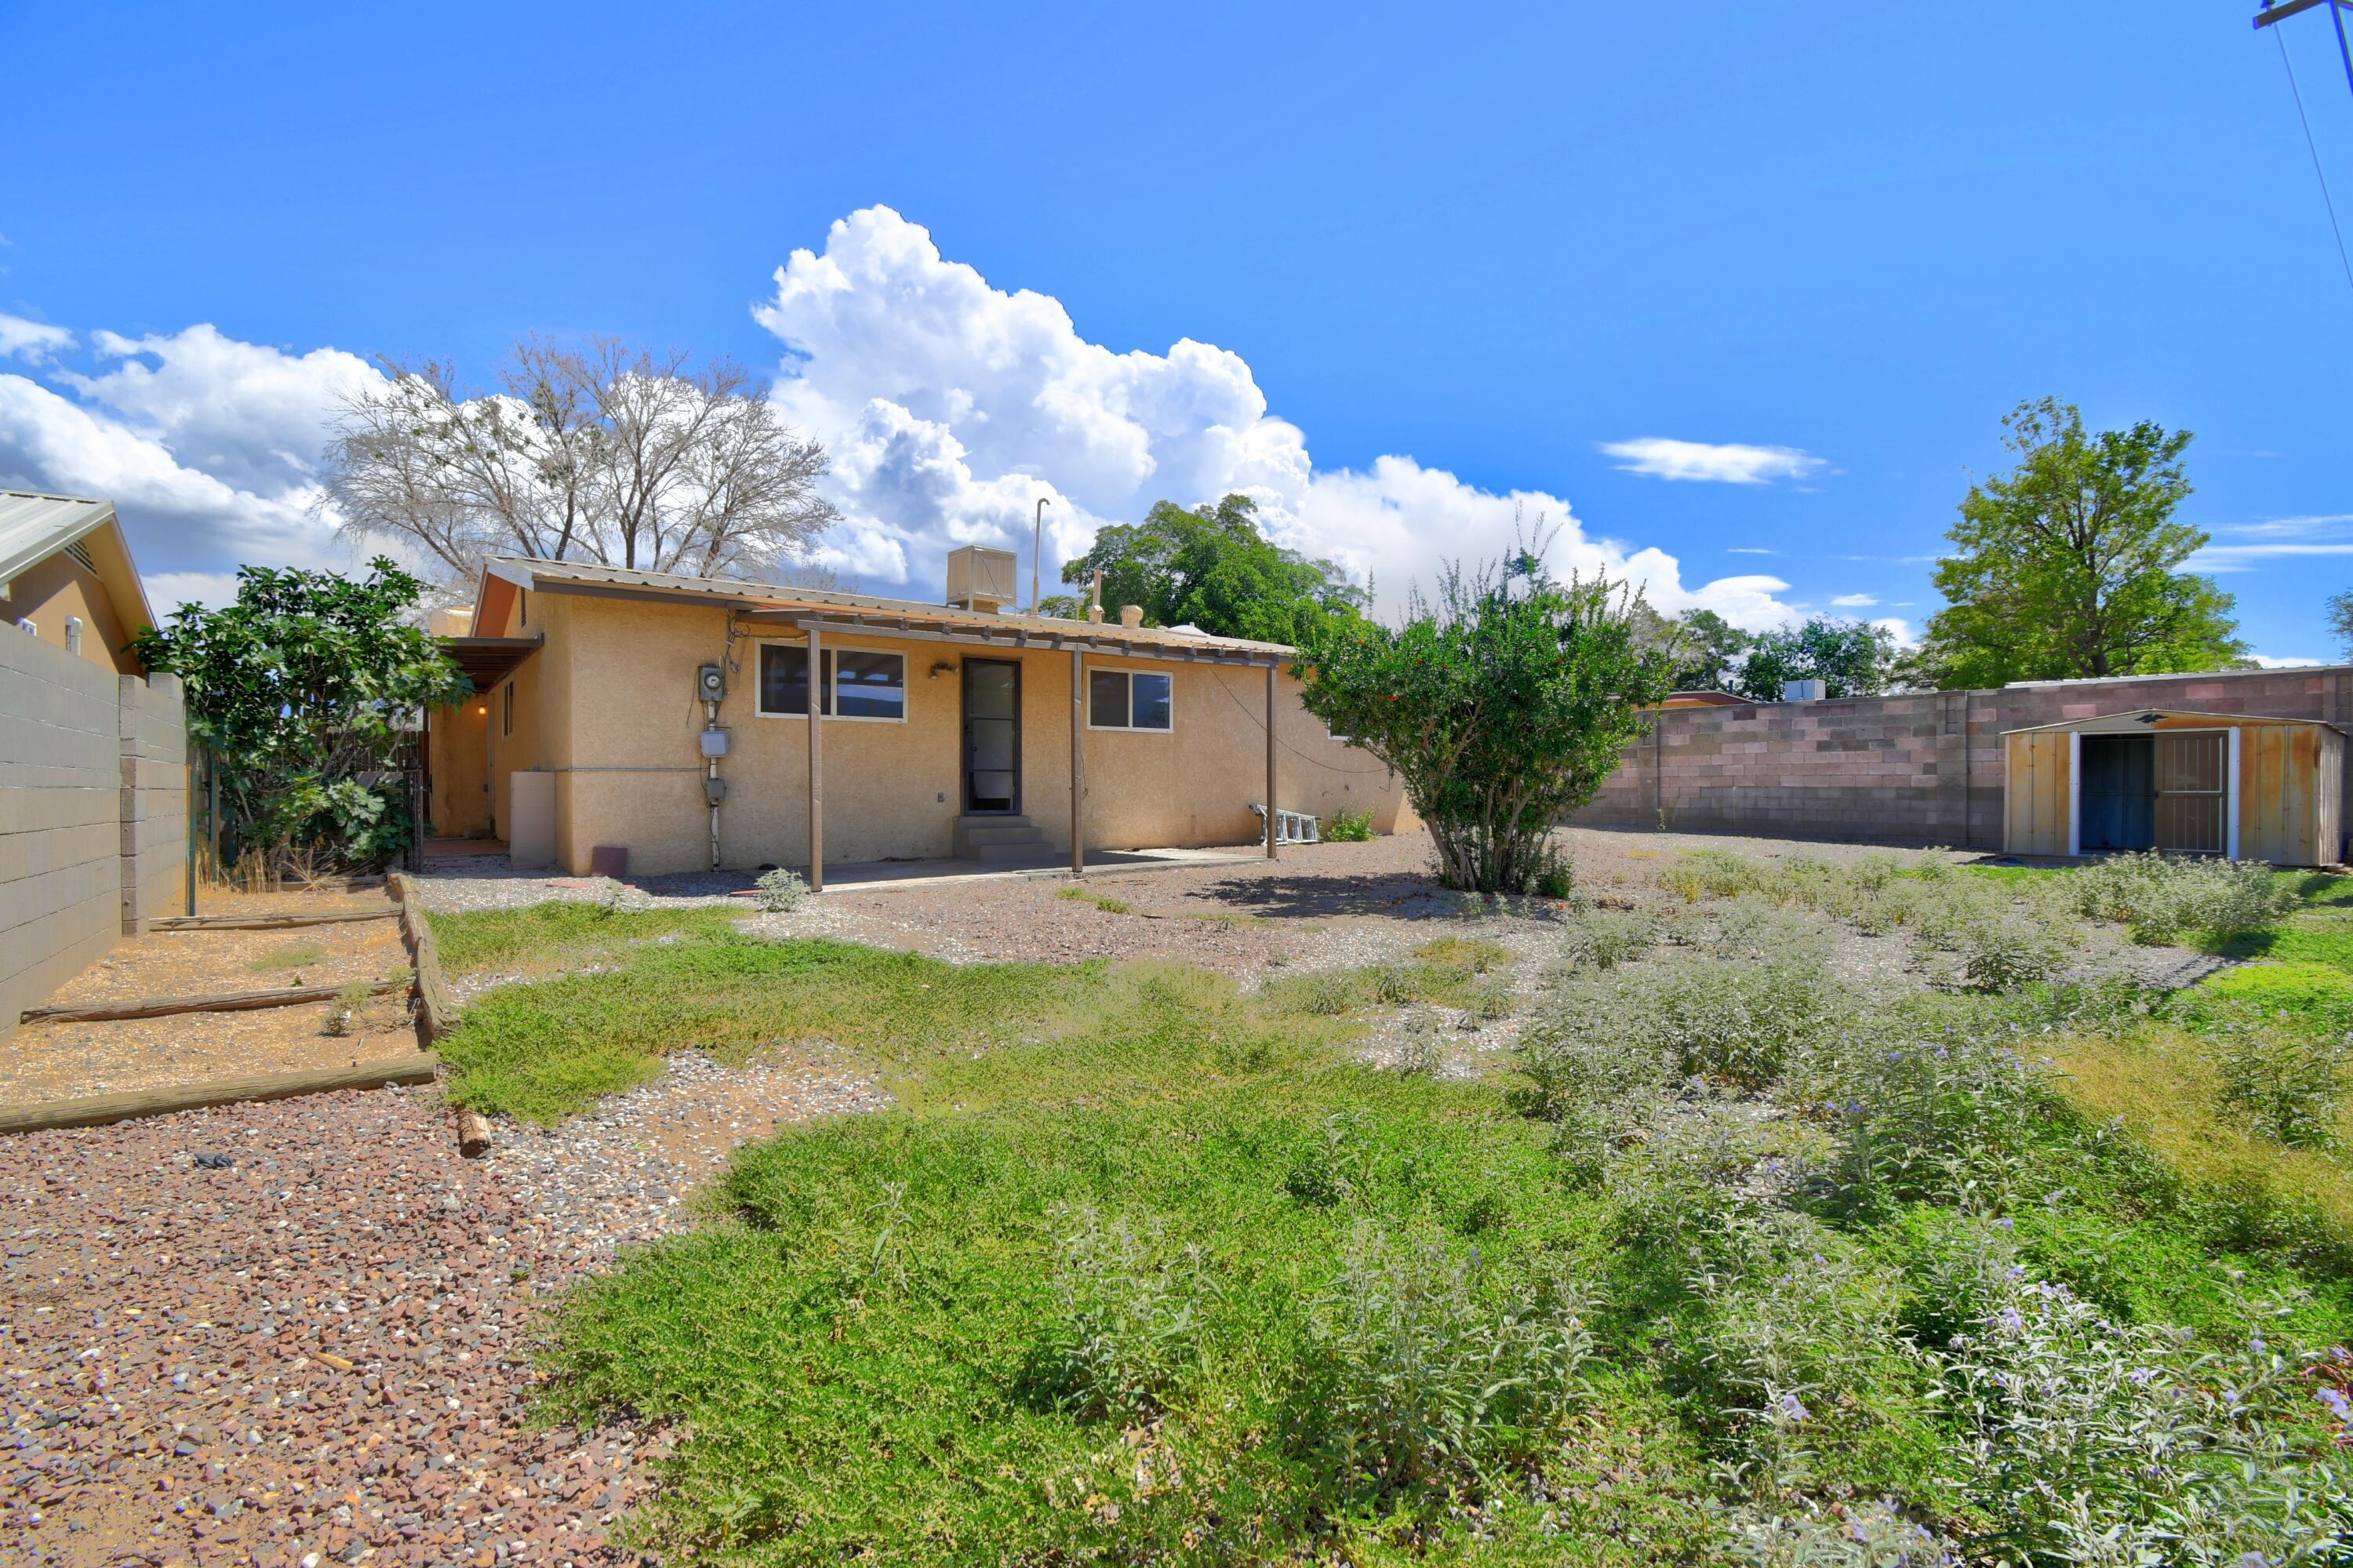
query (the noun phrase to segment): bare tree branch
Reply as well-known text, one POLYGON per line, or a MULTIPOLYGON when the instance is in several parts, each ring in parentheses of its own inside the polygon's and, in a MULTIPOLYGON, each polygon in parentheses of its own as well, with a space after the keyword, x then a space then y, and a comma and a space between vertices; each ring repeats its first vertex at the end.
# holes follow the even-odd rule
POLYGON ((782 425, 765 389, 727 360, 697 369, 676 349, 659 355, 606 337, 570 346, 534 337, 516 345, 498 392, 461 395, 444 363, 385 361, 387 384, 347 399, 327 453, 326 496, 352 537, 402 540, 440 563, 455 579, 471 579, 485 557, 508 554, 709 577, 778 571, 799 558, 837 514, 815 488, 827 468, 824 449, 782 425))

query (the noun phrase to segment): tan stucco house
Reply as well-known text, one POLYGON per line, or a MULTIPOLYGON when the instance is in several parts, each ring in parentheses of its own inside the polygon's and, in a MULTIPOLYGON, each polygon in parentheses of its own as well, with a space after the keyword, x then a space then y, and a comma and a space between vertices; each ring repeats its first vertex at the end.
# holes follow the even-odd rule
POLYGON ((143 667, 130 646, 132 637, 154 620, 112 503, 100 499, 0 490, 0 617, 37 640, 121 675, 143 675, 143 667))
POLYGON ((493 559, 450 650, 476 681, 475 698, 430 715, 428 811, 435 834, 506 839, 518 864, 558 864, 577 874, 620 863, 634 875, 776 865, 826 865, 931 859, 1038 860, 1082 852, 1261 842, 1271 775, 1276 810, 1328 819, 1336 810, 1368 811, 1381 832, 1415 825, 1394 775, 1306 713, 1284 647, 1136 624, 1041 618, 1011 611, 1011 556, 971 547, 950 558, 948 604, 526 559, 493 559), (820 721, 810 734, 813 668, 820 721))

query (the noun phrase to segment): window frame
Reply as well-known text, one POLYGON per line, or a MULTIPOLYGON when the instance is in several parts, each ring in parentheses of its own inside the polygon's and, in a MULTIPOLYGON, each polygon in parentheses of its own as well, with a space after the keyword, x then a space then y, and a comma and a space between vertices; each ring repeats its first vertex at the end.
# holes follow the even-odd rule
MULTIPOLYGON (((838 647, 828 643, 821 649, 818 697, 821 716, 828 722, 908 724, 913 693, 908 677, 908 655, 903 650, 863 647, 838 647), (900 711, 896 715, 844 714, 839 711, 839 664, 836 655, 844 652, 896 660, 899 670, 900 711)), ((807 643, 767 639, 757 643, 753 686, 754 717, 803 720, 808 715, 805 713, 765 707, 765 661, 769 650, 797 652, 807 658, 807 643)))
POLYGON ((515 703, 515 683, 512 678, 503 683, 501 708, 501 738, 508 738, 513 736, 515 703))
POLYGON ((1176 726, 1176 708, 1173 672, 1120 667, 1107 668, 1090 666, 1086 672, 1090 683, 1086 707, 1088 730, 1149 735, 1173 735, 1176 726), (1168 723, 1162 726, 1139 726, 1133 722, 1135 711, 1134 687, 1135 678, 1140 676, 1156 678, 1166 681, 1168 686, 1167 704, 1168 723), (1125 712, 1130 722, 1121 725, 1104 725, 1096 723, 1092 683, 1097 676, 1118 676, 1126 683, 1127 698, 1125 712))

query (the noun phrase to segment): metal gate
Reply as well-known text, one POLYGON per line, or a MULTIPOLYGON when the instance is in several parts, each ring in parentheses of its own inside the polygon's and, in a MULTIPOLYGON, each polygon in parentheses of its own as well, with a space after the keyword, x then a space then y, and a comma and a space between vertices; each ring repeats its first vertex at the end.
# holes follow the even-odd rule
POLYGON ((2224 731, 2160 732, 2155 737, 2155 843, 2158 850, 2220 855, 2227 852, 2228 781, 2227 778, 2228 736, 2224 731))

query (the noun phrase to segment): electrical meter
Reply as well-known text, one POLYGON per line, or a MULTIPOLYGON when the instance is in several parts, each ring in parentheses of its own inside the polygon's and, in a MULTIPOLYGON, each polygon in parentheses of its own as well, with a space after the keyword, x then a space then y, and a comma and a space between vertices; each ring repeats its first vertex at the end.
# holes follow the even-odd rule
POLYGON ((723 666, 718 663, 706 663, 698 668, 698 693, 700 700, 715 703, 723 697, 725 689, 723 666))

